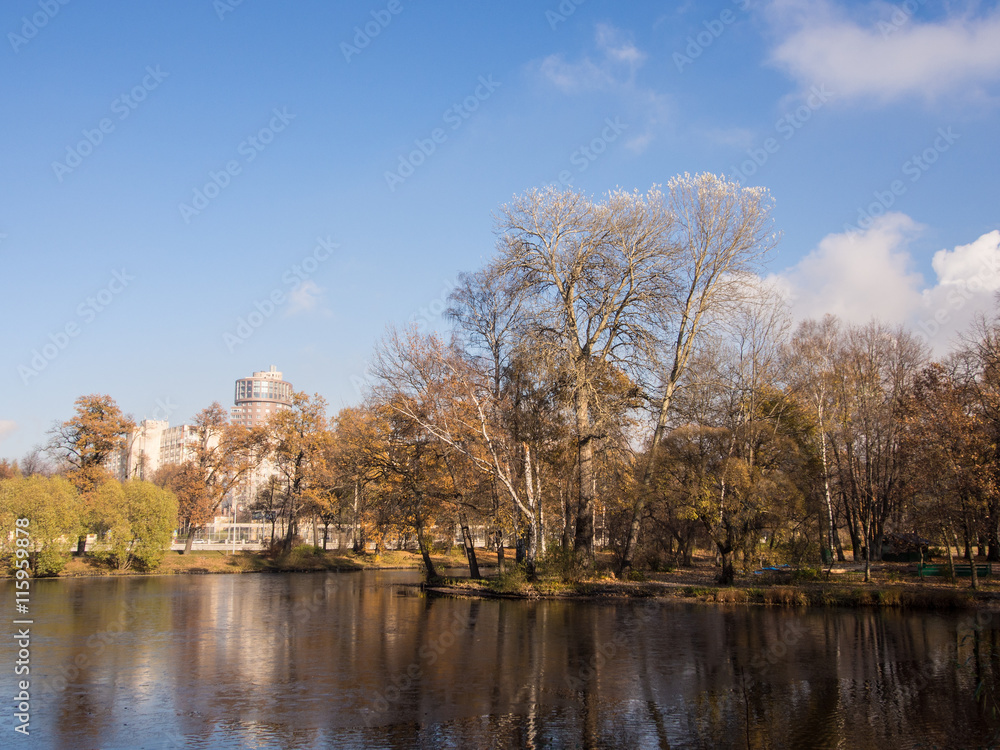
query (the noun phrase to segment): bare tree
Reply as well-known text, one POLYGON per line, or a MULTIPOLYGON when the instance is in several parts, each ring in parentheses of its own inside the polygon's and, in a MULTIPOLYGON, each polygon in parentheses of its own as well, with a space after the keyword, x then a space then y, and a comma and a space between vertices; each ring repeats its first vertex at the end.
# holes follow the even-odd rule
POLYGON ((611 193, 600 204, 579 193, 549 188, 529 191, 501 208, 497 221, 499 256, 489 270, 507 277, 524 300, 525 330, 533 331, 533 344, 561 369, 571 393, 575 418, 577 466, 577 518, 574 546, 579 562, 592 567, 594 559, 594 450, 601 436, 594 428, 592 410, 596 396, 595 382, 605 365, 611 362, 631 371, 648 355, 653 337, 648 322, 652 308, 670 289, 672 269, 665 242, 671 217, 664 207, 662 193, 655 189, 644 195, 620 191, 611 193))
POLYGON ((685 175, 670 179, 663 209, 670 215, 669 267, 675 270, 672 284, 664 288, 666 294, 657 310, 658 346, 651 364, 656 381, 652 389, 657 394, 652 400, 655 425, 635 495, 628 537, 619 567, 619 575, 625 575, 631 566, 639 540, 644 504, 662 440, 669 424, 671 408, 677 390, 685 375, 703 329, 709 321, 723 319, 752 292, 753 286, 747 284, 747 277, 757 272, 778 241, 772 230, 770 194, 763 188, 743 188, 737 183, 711 174, 685 175))
MULTIPOLYGON (((521 299, 508 280, 493 270, 482 270, 476 273, 460 275, 458 288, 453 292, 447 315, 456 324, 465 351, 488 377, 491 384, 490 419, 495 423, 499 417, 494 410, 503 397, 509 377, 511 363, 521 331, 521 299)), ((504 518, 509 515, 502 507, 499 481, 494 478, 492 485, 492 536, 497 555, 498 571, 504 572, 504 518)))
POLYGON ((839 542, 834 513, 831 489, 827 433, 831 429, 830 418, 837 408, 832 402, 835 392, 832 381, 840 335, 840 324, 836 317, 827 314, 821 321, 807 320, 800 324, 789 345, 785 360, 785 379, 791 391, 810 407, 815 417, 816 427, 820 442, 820 453, 822 468, 825 532, 822 536, 823 546, 831 562, 835 550, 841 562, 845 556, 839 542))

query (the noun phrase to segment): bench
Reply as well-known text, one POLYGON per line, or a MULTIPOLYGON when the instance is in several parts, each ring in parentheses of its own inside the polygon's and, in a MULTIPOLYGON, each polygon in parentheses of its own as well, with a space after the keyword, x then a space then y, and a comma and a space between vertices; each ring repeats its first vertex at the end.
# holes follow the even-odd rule
MULTIPOLYGON (((917 571, 919 577, 931 577, 935 576, 946 577, 950 575, 949 564, 918 564, 917 571)), ((970 563, 955 563, 954 568, 956 577, 971 577, 972 572, 970 563)), ((976 564, 977 576, 981 577, 992 575, 992 563, 976 564)))

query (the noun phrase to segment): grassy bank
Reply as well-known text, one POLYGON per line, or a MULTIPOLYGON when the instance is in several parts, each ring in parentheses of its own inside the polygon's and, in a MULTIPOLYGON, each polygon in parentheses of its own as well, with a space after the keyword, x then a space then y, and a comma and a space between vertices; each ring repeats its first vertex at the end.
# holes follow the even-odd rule
POLYGON ((445 579, 427 587, 428 591, 442 595, 494 598, 541 599, 574 599, 653 598, 705 603, 762 605, 785 607, 842 607, 920 609, 925 610, 960 610, 1000 605, 1000 597, 993 591, 961 589, 918 585, 906 587, 886 585, 826 583, 806 585, 744 586, 682 586, 651 582, 635 582, 607 580, 515 582, 502 578, 474 581, 463 579, 445 579))
MULTIPOLYGON (((148 573, 141 573, 131 570, 115 570, 106 566, 97 558, 89 555, 82 558, 72 557, 58 577, 146 575, 211 574, 276 572, 312 572, 328 570, 344 571, 370 569, 422 570, 423 564, 419 553, 403 551, 388 551, 381 554, 357 554, 347 551, 315 551, 308 547, 295 549, 289 556, 271 559, 259 553, 242 551, 232 554, 222 551, 196 551, 186 554, 175 551, 169 551, 158 568, 148 573)), ((464 555, 458 554, 441 554, 432 556, 433 562, 442 568, 464 565, 464 555)))
MULTIPOLYGON (((982 578, 979 591, 970 590, 967 578, 956 584, 946 579, 920 579, 908 564, 882 564, 873 570, 873 581, 865 584, 858 570, 844 570, 828 577, 807 569, 777 578, 742 576, 731 587, 714 584, 717 569, 707 557, 687 568, 635 574, 637 580, 619 581, 609 575, 610 560, 599 560, 598 571, 587 578, 544 567, 537 581, 528 581, 521 570, 512 566, 503 576, 492 575, 475 581, 467 578, 442 578, 426 588, 427 592, 453 596, 530 599, 553 598, 615 599, 620 598, 655 598, 689 602, 795 607, 859 607, 940 610, 1000 607, 1000 579, 982 578)), ((160 566, 151 573, 111 570, 96 557, 72 558, 58 577, 341 571, 389 569, 423 571, 423 563, 419 553, 404 551, 358 554, 348 551, 324 551, 303 545, 287 556, 273 559, 256 552, 194 551, 190 553, 168 552, 160 566)), ((466 567, 463 551, 456 547, 449 553, 441 552, 431 557, 439 569, 466 567)), ((484 574, 494 570, 495 557, 484 551, 478 555, 484 574)))
POLYGON ((515 569, 502 575, 473 580, 459 578, 443 579, 426 588, 433 593, 455 596, 535 599, 544 598, 659 598, 690 602, 788 607, 836 607, 953 610, 976 608, 1000 608, 1000 580, 993 577, 981 578, 979 590, 970 590, 968 578, 955 583, 946 578, 919 578, 914 565, 903 563, 881 563, 872 568, 872 581, 865 583, 862 570, 847 565, 832 573, 806 568, 775 574, 738 576, 733 586, 721 586, 714 582, 719 570, 709 558, 701 558, 689 567, 657 572, 635 572, 634 580, 620 581, 611 577, 609 561, 599 562, 597 572, 588 578, 541 567, 537 581, 528 581, 522 571, 515 569))

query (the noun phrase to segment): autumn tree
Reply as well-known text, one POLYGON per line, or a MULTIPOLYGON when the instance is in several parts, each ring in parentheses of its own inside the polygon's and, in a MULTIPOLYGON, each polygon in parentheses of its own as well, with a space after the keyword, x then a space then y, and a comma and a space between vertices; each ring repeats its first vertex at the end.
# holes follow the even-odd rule
POLYGON ((132 568, 142 571, 151 571, 159 566, 170 543, 172 532, 177 522, 178 503, 172 492, 147 481, 131 480, 121 484, 113 480, 103 485, 109 498, 105 505, 105 542, 103 555, 112 567, 122 570, 132 568))
POLYGON ((203 491, 199 492, 190 487, 183 490, 184 519, 188 525, 188 534, 184 552, 190 553, 195 532, 214 517, 227 497, 231 497, 252 478, 254 471, 262 464, 267 452, 267 435, 262 427, 250 427, 228 423, 228 414, 217 401, 194 416, 194 433, 196 441, 193 446, 192 468, 187 469, 187 478, 192 480, 198 473, 203 491))
POLYGON ((33 577, 55 576, 64 568, 68 560, 67 541, 79 534, 80 522, 77 489, 64 477, 31 476, 0 479, 0 530, 0 555, 13 566, 27 567, 33 577), (18 536, 12 533, 17 518, 28 518, 29 529, 26 565, 22 565, 16 555, 18 536))
MULTIPOLYGON (((495 423, 501 418, 497 410, 508 391, 511 380, 512 363, 522 332, 522 301, 514 282, 494 269, 486 269, 473 273, 460 275, 458 287, 450 294, 451 305, 446 314, 455 323, 460 344, 465 353, 490 383, 489 413, 487 417, 495 423)), ((497 479, 493 478, 490 485, 492 502, 491 535, 496 552, 499 573, 504 571, 504 533, 510 528, 515 509, 502 502, 503 493, 497 479)))
POLYGON ((267 425, 270 447, 270 457, 283 480, 287 503, 286 512, 286 532, 282 544, 283 553, 290 553, 300 515, 310 498, 315 496, 318 481, 325 470, 325 460, 324 449, 327 438, 326 402, 318 393, 311 397, 301 391, 292 394, 292 404, 290 408, 281 410, 272 416, 267 425))
POLYGON ((193 540, 193 530, 201 527, 213 520, 210 504, 208 500, 204 473, 195 461, 188 461, 182 464, 168 464, 160 467, 154 477, 154 483, 171 491, 178 501, 178 517, 182 533, 193 540))
POLYGON ((971 586, 978 587, 973 548, 987 514, 988 502, 998 492, 993 480, 996 476, 995 453, 970 383, 962 381, 940 364, 935 363, 925 368, 917 377, 904 407, 904 445, 913 455, 913 467, 918 483, 924 524, 937 528, 948 547, 956 537, 955 527, 962 531, 966 558, 972 567, 971 586))
POLYGON ((814 433, 819 442, 819 452, 822 476, 823 526, 822 543, 823 557, 832 562, 834 551, 842 562, 845 558, 839 540, 831 488, 829 444, 828 434, 832 427, 832 417, 836 410, 833 377, 841 335, 840 322, 833 316, 827 315, 820 321, 810 320, 802 321, 789 342, 784 359, 785 379, 790 392, 809 408, 816 425, 814 433))
POLYGON ((97 519, 91 508, 94 490, 112 477, 107 465, 111 458, 125 447, 127 437, 136 428, 132 418, 124 414, 109 395, 92 394, 76 399, 76 416, 51 429, 47 452, 66 467, 66 475, 77 489, 83 510, 84 528, 78 540, 77 555, 83 555, 86 547, 87 534, 93 531, 92 524, 97 519))
POLYGON ((345 490, 349 494, 347 501, 351 509, 352 529, 351 536, 354 553, 363 553, 366 549, 366 543, 373 526, 367 503, 370 488, 376 483, 380 476, 378 456, 383 455, 385 435, 380 432, 381 422, 372 410, 362 407, 350 407, 342 410, 335 416, 331 429, 331 454, 329 460, 331 470, 338 475, 345 490))
POLYGON ((829 434, 838 493, 842 503, 856 561, 863 555, 865 560, 865 581, 869 580, 871 559, 880 559, 882 538, 888 521, 900 511, 912 492, 906 454, 901 443, 904 401, 926 360, 925 348, 908 332, 873 321, 867 325, 848 328, 838 352, 833 381, 835 412, 830 416, 834 424, 829 434))
POLYGON ((752 282, 778 240, 772 229, 771 211, 773 203, 766 188, 743 188, 738 183, 710 174, 684 175, 670 179, 662 210, 669 216, 668 235, 664 241, 671 283, 663 287, 651 321, 657 340, 646 363, 649 397, 655 421, 634 496, 630 526, 618 573, 623 576, 631 566, 639 541, 644 505, 658 458, 661 442, 669 426, 674 398, 687 372, 703 331, 708 322, 725 320, 739 306, 760 292, 752 282))
POLYGON ((650 310, 671 290, 674 256, 667 251, 666 238, 672 219, 664 204, 664 197, 656 188, 645 195, 616 191, 599 203, 573 191, 550 188, 528 191, 500 209, 497 225, 499 255, 488 270, 505 277, 523 301, 524 330, 533 332, 533 345, 561 368, 572 396, 576 435, 577 507, 574 547, 581 563, 592 567, 594 559, 594 454, 601 435, 594 430, 592 410, 595 398, 595 380, 606 364, 615 363, 624 370, 632 367, 648 352, 653 338, 649 321, 650 310))

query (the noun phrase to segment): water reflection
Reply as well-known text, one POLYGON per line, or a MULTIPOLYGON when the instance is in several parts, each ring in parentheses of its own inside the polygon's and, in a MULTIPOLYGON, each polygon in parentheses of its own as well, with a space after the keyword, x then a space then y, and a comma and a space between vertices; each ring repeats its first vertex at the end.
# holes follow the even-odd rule
MULTIPOLYGON (((399 572, 35 581, 33 593, 32 748, 219 747, 541 748, 746 747, 964 748, 989 746, 997 724, 990 708, 1000 672, 1000 645, 994 616, 949 615, 683 606, 652 602, 477 601, 424 597, 413 585, 415 574, 399 572)), ((3 670, 3 688, 13 695, 13 669, 3 670)), ((7 664, 14 664, 14 649, 5 641, 0 649, 7 664)))

